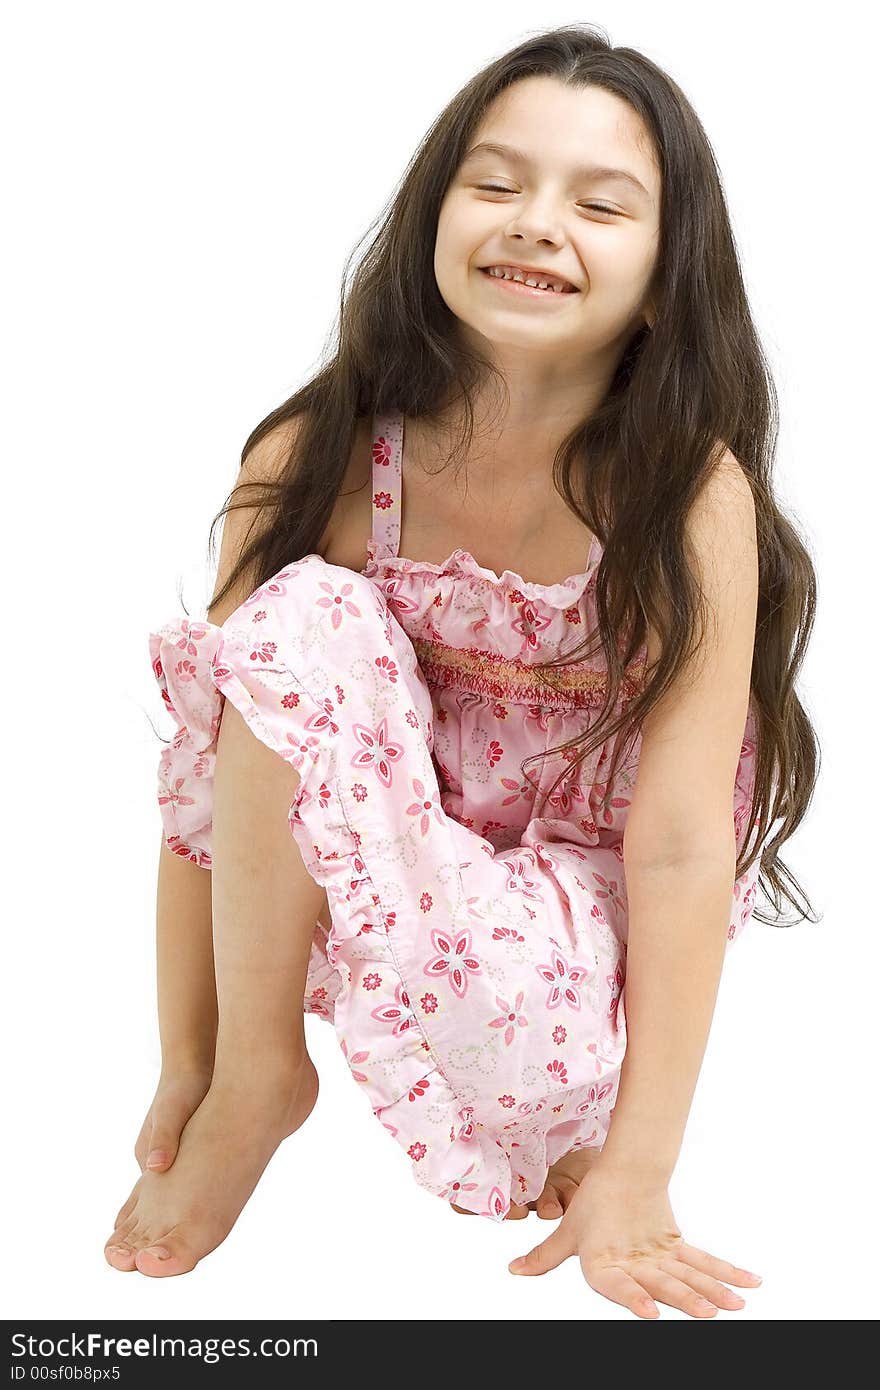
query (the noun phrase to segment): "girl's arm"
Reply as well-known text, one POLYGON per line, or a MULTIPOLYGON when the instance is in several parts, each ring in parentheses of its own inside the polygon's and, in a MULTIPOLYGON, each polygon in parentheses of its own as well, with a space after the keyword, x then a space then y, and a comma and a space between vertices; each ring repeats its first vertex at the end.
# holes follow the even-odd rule
MULTIPOLYGON (((616 1103, 603 1149, 570 1200, 556 1231, 508 1267, 516 1274, 544 1274, 576 1254, 588 1283, 600 1293, 646 1317, 658 1316, 657 1298, 701 1318, 744 1303, 726 1284, 751 1288, 761 1279, 683 1240, 666 1191, 677 1157, 708 1034, 723 960, 735 874, 734 786, 747 718, 757 610, 758 576, 755 515, 749 480, 729 454, 691 511, 687 527, 709 613, 711 630, 700 644, 696 671, 689 666, 644 720, 635 791, 624 834, 624 861, 629 909, 628 948, 622 1004, 627 1033, 616 1103)), ((648 640, 649 666, 659 651, 655 633, 648 640)))
MULTIPOLYGON (((600 1165, 603 1170, 667 1182, 677 1158, 710 1027, 726 946, 736 864, 733 792, 748 709, 758 596, 758 565, 754 503, 748 479, 729 453, 692 509, 686 528, 710 619, 697 657, 644 721, 636 785, 624 835, 624 862, 629 920, 625 986, 626 1047, 618 1095, 600 1165)), ((654 633, 648 643, 649 665, 659 651, 654 633)))
POLYGON ((719 847, 717 852, 669 863, 626 868, 630 921, 625 987, 626 1046, 612 1123, 596 1169, 609 1170, 640 1185, 665 1186, 671 1178, 678 1156, 711 1023, 726 947, 734 878, 735 853, 719 847))

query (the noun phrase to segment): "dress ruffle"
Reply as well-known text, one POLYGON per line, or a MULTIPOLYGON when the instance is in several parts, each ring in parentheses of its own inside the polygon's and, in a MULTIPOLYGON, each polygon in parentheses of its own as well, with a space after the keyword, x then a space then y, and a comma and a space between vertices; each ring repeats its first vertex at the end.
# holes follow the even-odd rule
MULTIPOLYGON (((469 1004, 456 1004, 443 951, 455 953, 482 914, 459 872, 479 873, 481 841, 433 808, 440 798, 431 792, 432 700, 411 646, 374 589, 349 572, 310 555, 273 578, 220 625, 175 618, 149 635, 153 670, 179 731, 162 756, 160 799, 169 846, 207 867, 211 864, 211 792, 222 698, 231 700, 256 736, 297 769, 300 779, 288 820, 310 875, 326 889, 332 923, 330 933, 314 940, 304 1007, 332 1021, 354 1078, 367 1095, 372 1111, 408 1156, 416 1182, 433 1194, 495 1221, 504 1220, 512 1201, 528 1202, 540 1195, 549 1165, 575 1147, 602 1145, 608 1128, 626 1038, 618 939, 606 924, 586 989, 606 1000, 596 1031, 581 1017, 594 1041, 587 1059, 596 1080, 569 1075, 558 1059, 555 1087, 516 1045, 501 1046, 497 1083, 489 1083, 498 1120, 487 1121, 485 1083, 465 1057, 462 1077, 453 1084, 444 1060, 459 1037, 458 1009, 465 1021, 476 1006, 487 1044, 494 1036, 483 1020, 507 1005, 500 982, 469 1004), (372 782, 376 750, 368 745, 385 709, 402 765, 402 791, 412 784, 431 810, 412 804, 405 819, 428 814, 434 859, 393 862, 382 852, 393 831, 361 795, 372 782), (327 658, 327 626, 339 608, 362 617, 370 604, 382 621, 352 629, 356 644, 342 664, 327 658), (413 884, 431 886, 440 973, 433 984, 421 966, 432 951, 413 884), (338 766, 342 723, 361 729, 365 750, 362 770, 338 766)), ((525 900, 537 893, 528 876, 544 862, 565 864, 566 846, 553 846, 554 860, 530 844, 510 866, 499 861, 496 877, 507 883, 509 902, 495 919, 496 950, 525 951, 518 923, 536 917, 525 900)), ((565 879, 561 867, 552 909, 559 913, 565 879)))
MULTIPOLYGON (((529 822, 520 845, 499 853, 482 833, 444 813, 432 759, 435 707, 413 645, 381 592, 364 577, 310 554, 272 577, 219 626, 176 617, 149 635, 154 674, 178 729, 160 765, 160 805, 169 848, 210 868, 213 779, 223 698, 231 700, 257 738, 297 769, 300 781, 287 818, 309 874, 326 889, 332 925, 329 934, 316 924, 303 1007, 332 1022, 352 1074, 376 1116, 409 1158, 415 1180, 429 1192, 494 1221, 504 1220, 512 1200, 523 1204, 539 1197, 551 1164, 578 1147, 602 1147, 610 1124, 626 1042, 624 999, 626 920, 618 826, 587 824, 579 843, 564 818, 529 822), (395 806, 382 796, 394 783, 395 806)), ((730 939, 750 914, 757 869, 735 888, 730 939)), ((734 812, 747 804, 753 773, 745 744, 734 812)), ((612 813, 624 819, 628 800, 624 786, 612 813)))
POLYGON ((442 633, 447 641, 454 631, 458 645, 476 647, 531 665, 568 651, 585 637, 584 625, 601 553, 599 542, 594 537, 588 569, 557 584, 545 585, 529 582, 510 569, 500 575, 479 564, 469 551, 457 549, 441 564, 407 559, 395 554, 390 544, 373 538, 367 544, 368 560, 363 572, 386 594, 411 637, 435 640, 442 633))
POLYGON ((176 733, 161 754, 158 773, 158 799, 166 842, 171 851, 207 869, 212 866, 211 833, 214 770, 223 699, 212 678, 212 665, 222 630, 211 623, 179 618, 149 635, 149 647, 153 673, 159 685, 163 703, 177 725, 176 733))
POLYGON ((499 575, 491 569, 480 565, 470 551, 456 548, 442 564, 411 560, 394 554, 391 545, 372 538, 366 543, 371 562, 392 566, 408 574, 439 576, 468 576, 488 584, 494 590, 515 591, 526 598, 553 608, 566 609, 579 599, 587 587, 601 558, 601 546, 595 536, 591 546, 588 568, 582 573, 555 584, 546 585, 527 581, 514 571, 506 569, 499 575))

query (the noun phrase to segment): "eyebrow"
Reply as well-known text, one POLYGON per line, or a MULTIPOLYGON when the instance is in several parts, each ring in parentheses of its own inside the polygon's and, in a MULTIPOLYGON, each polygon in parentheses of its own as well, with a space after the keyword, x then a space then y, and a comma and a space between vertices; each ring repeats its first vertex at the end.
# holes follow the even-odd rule
MULTIPOLYGON (((585 165, 577 168, 574 172, 576 179, 600 179, 621 181, 630 185, 639 193, 650 200, 650 193, 635 175, 625 170, 591 165, 585 165)), ((530 166, 533 162, 526 153, 508 145, 486 141, 480 142, 469 149, 463 158, 462 163, 484 154, 493 154, 523 166, 530 166)))

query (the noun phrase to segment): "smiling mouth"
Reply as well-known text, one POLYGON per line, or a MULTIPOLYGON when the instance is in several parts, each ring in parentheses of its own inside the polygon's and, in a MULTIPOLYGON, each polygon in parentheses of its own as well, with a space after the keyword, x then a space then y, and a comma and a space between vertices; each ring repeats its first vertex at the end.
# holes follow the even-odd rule
POLYGON ((478 267, 481 274, 507 291, 522 295, 560 298, 579 293, 576 287, 561 278, 535 272, 517 272, 520 278, 513 278, 512 274, 500 274, 495 266, 478 267), (527 279, 544 282, 546 288, 538 284, 526 284, 527 279))

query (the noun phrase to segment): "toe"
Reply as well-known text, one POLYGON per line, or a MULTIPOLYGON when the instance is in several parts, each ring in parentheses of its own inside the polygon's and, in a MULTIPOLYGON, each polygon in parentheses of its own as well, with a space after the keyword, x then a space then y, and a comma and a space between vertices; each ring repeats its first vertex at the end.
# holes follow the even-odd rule
POLYGON ((115 1269, 125 1272, 132 1272, 136 1269, 134 1248, 126 1240, 116 1235, 105 1245, 104 1252, 107 1262, 115 1269))
POLYGON ((136 1251, 135 1258, 135 1265, 139 1272, 150 1277, 166 1277, 190 1272, 198 1262, 179 1235, 170 1233, 136 1251))
POLYGON ((134 1191, 119 1211, 116 1216, 114 1223, 114 1229, 118 1232, 132 1216, 135 1208, 136 1200, 136 1196, 134 1191))

